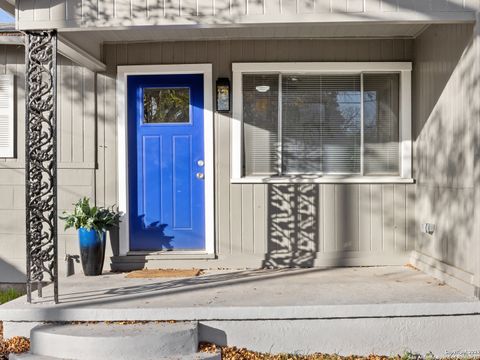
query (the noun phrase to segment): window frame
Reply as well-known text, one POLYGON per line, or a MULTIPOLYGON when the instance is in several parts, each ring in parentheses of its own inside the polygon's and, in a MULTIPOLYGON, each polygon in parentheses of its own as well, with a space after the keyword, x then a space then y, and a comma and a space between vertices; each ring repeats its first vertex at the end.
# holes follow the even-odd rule
MULTIPOLYGON (((412 117, 411 92, 411 82, 412 62, 293 62, 289 63, 232 63, 233 83, 232 91, 233 105, 231 132, 231 183, 283 183, 297 182, 302 183, 306 182, 331 183, 413 183, 412 174, 412 151, 411 128, 412 117), (334 175, 328 174, 310 175, 306 174, 292 175, 257 176, 244 176, 243 171, 244 160, 243 155, 243 88, 242 78, 244 74, 296 74, 300 75, 319 74, 359 74, 363 77, 363 73, 400 73, 399 128, 400 176, 375 176, 354 174, 350 175, 334 175)), ((362 108, 362 125, 361 142, 363 147, 363 105, 362 108)), ((362 90, 361 101, 363 104, 363 81, 361 82, 362 90)))

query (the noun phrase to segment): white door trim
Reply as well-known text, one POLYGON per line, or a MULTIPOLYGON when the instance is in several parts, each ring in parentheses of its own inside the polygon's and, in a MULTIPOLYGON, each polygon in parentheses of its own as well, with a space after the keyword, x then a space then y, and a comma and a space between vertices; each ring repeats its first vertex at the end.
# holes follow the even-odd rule
POLYGON ((212 70, 212 64, 182 64, 178 65, 165 65, 117 66, 117 117, 118 181, 118 202, 119 210, 123 213, 120 225, 120 237, 119 252, 122 257, 128 254, 130 245, 128 211, 129 207, 128 184, 128 155, 127 96, 126 85, 128 76, 135 75, 193 74, 203 74, 204 78, 204 135, 205 169, 205 250, 201 253, 210 254, 215 254, 214 227, 214 148, 213 115, 212 70))

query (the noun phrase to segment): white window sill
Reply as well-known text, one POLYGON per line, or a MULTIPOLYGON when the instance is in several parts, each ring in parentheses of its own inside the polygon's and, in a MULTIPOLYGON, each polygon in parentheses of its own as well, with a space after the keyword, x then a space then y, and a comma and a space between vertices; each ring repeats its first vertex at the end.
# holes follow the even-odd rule
POLYGON ((194 260, 213 259, 217 258, 215 254, 208 253, 204 251, 129 251, 126 256, 144 256, 148 260, 194 260))
POLYGON ((263 177, 259 176, 252 177, 234 178, 230 179, 232 184, 273 184, 296 183, 307 183, 330 184, 407 184, 412 184, 416 181, 412 178, 407 178, 384 176, 333 176, 299 175, 297 176, 267 176, 263 177))

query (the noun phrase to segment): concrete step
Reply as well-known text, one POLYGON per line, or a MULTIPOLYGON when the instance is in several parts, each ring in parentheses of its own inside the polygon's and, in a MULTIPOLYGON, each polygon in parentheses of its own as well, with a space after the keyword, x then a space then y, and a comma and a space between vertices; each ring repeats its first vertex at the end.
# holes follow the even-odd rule
POLYGON ((9 356, 9 360, 66 360, 68 359, 64 359, 49 357, 40 355, 36 355, 28 353, 24 354, 10 354, 9 356))
POLYGON ((110 267, 112 272, 126 272, 131 271, 140 270, 144 268, 148 262, 145 256, 114 256, 110 258, 111 262, 110 267))
MULTIPOLYGON (((218 351, 217 353, 199 353, 188 355, 177 356, 165 357, 157 357, 156 360, 221 360, 221 355, 218 351)), ((38 355, 27 353, 25 354, 12 354, 9 356, 9 360, 72 360, 70 359, 60 358, 48 356, 38 355)), ((143 359, 139 354, 134 360, 139 360, 143 359)))
POLYGON ((163 252, 140 255, 114 256, 109 259, 111 260, 110 267, 112 272, 125 272, 129 271, 140 270, 146 267, 150 269, 178 267, 178 262, 184 260, 188 260, 191 267, 195 267, 204 268, 206 265, 205 261, 210 260, 215 258, 215 256, 208 254, 203 254, 175 251, 170 252, 163 252))
POLYGON ((92 360, 96 359, 113 360, 141 359, 145 360, 172 359, 210 359, 202 354, 197 354, 198 344, 198 328, 196 322, 179 322, 175 323, 116 324, 98 323, 68 324, 49 324, 36 326, 31 332, 31 355, 51 357, 57 359, 80 360, 92 360))

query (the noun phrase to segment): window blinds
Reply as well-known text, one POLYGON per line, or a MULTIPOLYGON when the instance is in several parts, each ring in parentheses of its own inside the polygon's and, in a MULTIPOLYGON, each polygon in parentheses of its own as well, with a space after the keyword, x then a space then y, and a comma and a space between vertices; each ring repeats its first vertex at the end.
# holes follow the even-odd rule
POLYGON ((399 169, 399 74, 364 74, 364 152, 364 173, 368 175, 399 175, 399 169))
POLYGON ((243 74, 243 85, 244 172, 246 176, 282 174, 347 174, 388 175, 399 174, 399 74, 314 74, 310 75, 290 74, 243 74), (362 105, 363 106, 363 143, 362 145, 362 105), (362 77, 364 91, 362 104, 362 77))
POLYGON ((0 75, 0 157, 4 158, 9 157, 14 157, 14 75, 0 75))
POLYGON ((287 174, 304 173, 360 173, 361 119, 361 96, 360 75, 283 75, 282 80, 282 154, 283 172, 287 174))
POLYGON ((279 87, 278 75, 253 75, 247 74, 243 76, 243 102, 244 146, 244 153, 245 175, 271 175, 277 173, 278 163, 278 108, 279 104, 278 97, 278 85, 279 87))

